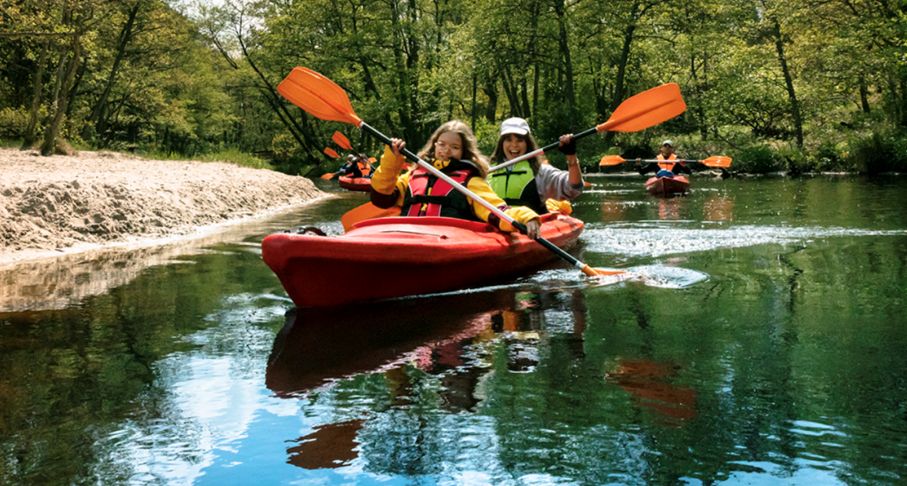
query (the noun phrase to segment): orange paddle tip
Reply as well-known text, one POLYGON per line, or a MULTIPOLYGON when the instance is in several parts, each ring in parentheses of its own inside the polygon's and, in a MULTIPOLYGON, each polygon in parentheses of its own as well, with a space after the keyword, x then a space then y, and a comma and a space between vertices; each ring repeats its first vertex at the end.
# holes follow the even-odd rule
POLYGON ((339 131, 335 131, 333 134, 332 139, 338 146, 346 150, 352 150, 352 145, 348 138, 339 131))
POLYGON ((342 87, 315 71, 304 67, 295 67, 277 87, 277 91, 285 98, 311 115, 323 120, 337 121, 361 127, 363 122, 355 113, 348 97, 342 87))
POLYGON ((627 272, 623 270, 617 269, 593 268, 587 265, 582 268, 582 272, 588 276, 593 277, 605 277, 618 276, 626 274, 627 272))

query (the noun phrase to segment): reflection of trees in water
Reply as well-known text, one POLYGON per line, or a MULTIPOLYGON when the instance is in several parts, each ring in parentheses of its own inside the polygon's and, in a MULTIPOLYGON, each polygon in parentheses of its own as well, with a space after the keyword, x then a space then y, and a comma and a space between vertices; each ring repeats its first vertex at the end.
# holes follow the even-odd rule
MULTIPOLYGON (((279 334, 271 354, 267 375, 268 387, 284 396, 304 396, 347 411, 345 417, 357 416, 349 409, 359 409, 359 418, 326 425, 297 440, 288 452, 292 464, 349 464, 349 451, 355 449, 366 457, 369 469, 377 472, 411 475, 436 474, 445 462, 450 463, 464 432, 451 421, 481 418, 488 399, 486 381, 500 373, 526 376, 535 374, 541 356, 559 362, 575 360, 582 345, 573 342, 581 338, 586 311, 580 290, 569 294, 541 294, 504 292, 368 306, 363 310, 329 314, 306 311, 288 314, 287 326, 279 334), (553 353, 538 348, 550 345, 548 314, 555 316, 554 330, 559 336, 553 353), (323 383, 346 376, 352 377, 321 389, 323 383), (383 379, 360 379, 361 373, 377 374, 383 379), (372 316, 367 325, 363 316, 372 316)), ((480 440, 493 444, 496 439, 485 431, 480 440)))

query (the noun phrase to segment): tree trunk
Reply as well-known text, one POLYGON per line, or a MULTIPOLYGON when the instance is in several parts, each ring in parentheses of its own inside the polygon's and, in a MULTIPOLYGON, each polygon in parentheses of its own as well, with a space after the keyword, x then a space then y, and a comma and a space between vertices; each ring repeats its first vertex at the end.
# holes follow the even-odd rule
POLYGON ((482 90, 488 99, 485 109, 484 116, 487 121, 491 123, 496 123, 496 114, 498 95, 496 84, 492 81, 493 77, 489 77, 484 84, 482 90))
POLYGON ((866 81, 865 76, 861 74, 859 77, 859 93, 862 113, 870 113, 870 106, 868 100, 868 90, 866 81))
POLYGON ((625 75, 629 60, 636 27, 637 27, 638 17, 637 11, 639 7, 639 2, 633 2, 631 9, 631 15, 630 20, 624 30, 623 43, 618 63, 613 98, 611 102, 610 109, 612 112, 623 101, 625 90, 625 75))
POLYGON ((797 98, 790 70, 788 66, 785 54, 781 29, 780 24, 777 19, 771 18, 772 28, 776 49, 783 74, 789 98, 791 113, 794 122, 796 139, 798 147, 802 149, 803 145, 803 124, 801 115, 799 102, 797 98))
POLYGON ((107 113, 109 96, 116 79, 122 61, 125 56, 126 48, 132 39, 132 33, 136 18, 142 4, 142 0, 136 0, 129 10, 127 19, 120 33, 118 40, 116 53, 113 64, 105 82, 101 95, 95 104, 87 121, 95 124, 95 134, 100 135, 107 129, 108 122, 107 113))
POLYGON ((471 93, 472 95, 470 115, 470 125, 473 131, 477 130, 476 129, 477 111, 477 83, 478 85, 477 76, 475 70, 473 70, 472 77, 472 89, 471 93))
POLYGON ((52 118, 45 132, 40 154, 44 156, 54 155, 60 130, 65 114, 71 87, 80 61, 82 47, 80 39, 81 33, 77 32, 72 35, 72 54, 68 62, 66 61, 67 53, 63 53, 61 57, 61 69, 57 72, 63 77, 58 83, 52 107, 52 118))
POLYGON ((313 134, 308 130, 303 129, 295 120, 289 112, 274 88, 255 63, 249 54, 244 40, 241 34, 237 36, 244 57, 258 77, 262 84, 262 88, 270 105, 291 134, 306 152, 315 153, 320 153, 317 142, 313 134))
POLYGON ((43 89, 43 81, 46 65, 49 46, 45 43, 40 50, 32 85, 32 92, 29 110, 29 119, 23 137, 22 149, 28 149, 32 147, 38 139, 37 132, 37 125, 40 108, 43 89))
POLYGON ((398 115, 404 131, 404 138, 412 141, 412 125, 409 108, 410 88, 409 72, 406 66, 408 64, 403 55, 406 48, 403 29, 400 23, 401 12, 397 0, 391 0, 391 17, 394 51, 394 58, 396 70, 394 76, 397 82, 397 87, 398 99, 402 101, 398 111, 398 115))
POLYGON ((563 0, 558 0, 555 4, 555 10, 558 20, 559 33, 558 38, 558 42, 561 53, 562 64, 564 75, 564 100, 567 104, 568 112, 571 124, 576 117, 576 105, 573 68, 569 43, 569 36, 566 23, 566 8, 563 0))

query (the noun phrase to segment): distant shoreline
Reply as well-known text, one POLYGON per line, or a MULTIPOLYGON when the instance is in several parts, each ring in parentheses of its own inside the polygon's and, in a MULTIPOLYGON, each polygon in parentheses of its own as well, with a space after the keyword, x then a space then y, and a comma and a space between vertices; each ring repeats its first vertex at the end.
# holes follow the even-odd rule
POLYGON ((0 148, 0 268, 14 266, 25 262, 112 247, 146 247, 172 243, 177 240, 201 238, 234 225, 265 217, 326 197, 309 179, 268 170, 246 168, 218 162, 147 160, 128 154, 109 152, 82 152, 75 156, 41 157, 34 151, 0 148))

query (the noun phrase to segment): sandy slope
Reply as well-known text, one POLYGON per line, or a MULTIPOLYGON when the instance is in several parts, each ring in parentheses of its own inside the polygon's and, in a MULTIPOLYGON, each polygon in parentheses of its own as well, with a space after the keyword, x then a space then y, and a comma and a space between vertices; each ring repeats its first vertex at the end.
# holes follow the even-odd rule
POLYGON ((306 178, 289 176, 272 171, 243 168, 224 163, 146 160, 111 152, 83 152, 76 156, 41 157, 35 152, 0 148, 0 268, 27 260, 112 245, 163 238, 193 237, 212 228, 281 210, 325 196, 306 178))

